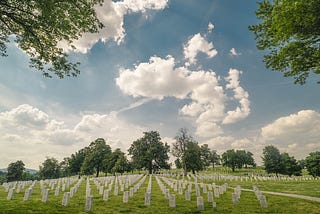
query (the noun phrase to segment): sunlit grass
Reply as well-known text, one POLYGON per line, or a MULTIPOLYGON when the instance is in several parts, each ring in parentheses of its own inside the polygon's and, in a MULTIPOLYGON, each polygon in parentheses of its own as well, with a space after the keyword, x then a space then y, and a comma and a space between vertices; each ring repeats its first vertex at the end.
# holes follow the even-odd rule
MULTIPOLYGON (((207 194, 201 193, 204 199, 205 210, 201 212, 197 210, 196 197, 194 187, 191 196, 191 201, 186 201, 184 193, 180 195, 172 189, 167 186, 170 190, 170 193, 176 195, 176 208, 169 208, 169 202, 162 193, 158 185, 153 175, 152 181, 151 206, 144 206, 144 196, 149 180, 148 176, 137 192, 130 198, 128 203, 123 203, 123 193, 119 190, 119 196, 113 196, 113 189, 110 191, 109 200, 105 202, 92 181, 90 182, 93 196, 93 206, 91 212, 85 212, 86 181, 84 180, 67 207, 61 206, 63 192, 60 192, 59 196, 54 196, 54 190, 50 191, 49 201, 46 203, 41 202, 41 194, 39 182, 34 189, 29 201, 23 201, 24 191, 18 194, 15 192, 13 200, 7 200, 7 194, 4 188, 0 186, 0 213, 97 213, 320 213, 320 203, 299 199, 270 195, 266 195, 268 204, 267 208, 261 208, 258 200, 253 192, 242 191, 238 206, 232 204, 232 196, 233 189, 228 188, 227 192, 214 200, 217 204, 217 211, 213 211, 212 204, 207 201, 207 194)), ((231 181, 203 181, 199 179, 197 183, 204 182, 216 183, 218 186, 227 183, 232 188, 239 184, 243 188, 251 189, 254 184, 261 190, 280 192, 286 192, 319 197, 320 180, 308 181, 263 181, 259 182, 231 181)))

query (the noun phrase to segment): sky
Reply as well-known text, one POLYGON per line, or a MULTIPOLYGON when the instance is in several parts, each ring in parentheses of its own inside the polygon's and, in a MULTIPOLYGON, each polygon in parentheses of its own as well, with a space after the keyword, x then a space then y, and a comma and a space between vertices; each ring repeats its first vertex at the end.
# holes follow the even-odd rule
POLYGON ((261 163, 262 149, 268 145, 273 145, 299 160, 306 157, 310 152, 320 150, 320 120, 319 77, 311 75, 304 86, 295 85, 292 78, 283 77, 281 73, 267 69, 263 63, 263 52, 257 50, 253 33, 248 30, 248 26, 259 23, 254 13, 257 8, 257 1, 209 0, 127 0, 117 1, 105 0, 103 6, 96 7, 97 15, 106 27, 97 34, 85 34, 73 44, 78 48, 73 53, 63 41, 58 44, 70 55, 70 59, 80 62, 81 76, 61 79, 57 77, 48 78, 28 67, 29 57, 12 42, 8 44, 8 57, 0 57, 0 168, 6 168, 9 163, 22 160, 27 168, 37 169, 47 157, 54 157, 60 161, 88 145, 97 138, 103 137, 113 150, 118 148, 126 152, 133 141, 143 136, 143 132, 158 131, 163 141, 172 144, 180 128, 187 128, 189 132, 200 145, 206 144, 220 154, 229 149, 242 149, 253 152, 257 163, 261 163))

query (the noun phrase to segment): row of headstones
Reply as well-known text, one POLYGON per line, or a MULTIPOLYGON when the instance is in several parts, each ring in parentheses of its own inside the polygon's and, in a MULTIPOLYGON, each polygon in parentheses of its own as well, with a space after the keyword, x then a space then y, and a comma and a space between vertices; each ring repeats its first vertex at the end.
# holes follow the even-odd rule
MULTIPOLYGON (((7 199, 7 200, 11 200, 13 199, 16 187, 17 187, 16 193, 20 193, 29 183, 30 185, 30 187, 26 189, 25 193, 24 198, 24 200, 28 200, 33 188, 36 184, 38 182, 35 181, 31 182, 33 181, 25 183, 26 185, 21 185, 20 181, 19 183, 18 181, 15 185, 12 185, 6 186, 10 188, 6 189, 6 192, 8 192, 7 199)), ((21 182, 23 183, 25 182, 21 182)))
POLYGON ((149 179, 147 189, 145 195, 144 202, 145 206, 149 206, 151 205, 151 201, 152 185, 152 175, 149 175, 149 179))
MULTIPOLYGON (((262 195, 260 191, 254 185, 254 191, 258 200, 259 200, 261 206, 263 207, 267 207, 267 203, 266 198, 264 195, 262 195)), ((238 205, 241 194, 241 189, 240 185, 238 185, 232 194, 232 201, 234 205, 238 205)), ((184 187, 186 182, 182 181, 178 181, 174 184, 175 180, 173 179, 161 177, 163 178, 171 188, 174 188, 175 193, 177 188, 177 183, 183 184, 182 187, 184 187)), ((215 197, 219 197, 219 191, 222 192, 227 190, 216 189, 214 182, 212 185, 207 183, 208 189, 210 192, 213 186, 215 197)), ((210 203, 211 199, 211 193, 207 191, 206 184, 200 183, 200 185, 203 189, 203 193, 208 193, 208 200, 210 203)), ((200 190, 197 183, 195 183, 196 196, 199 197, 200 195, 200 190)), ((188 188, 189 192, 192 188, 192 182, 188 182, 186 183, 189 183, 188 188)), ((225 185, 220 186, 220 188, 228 187, 226 183, 225 185)), ((188 197, 189 198, 187 191, 186 193, 186 201, 188 197)), ((181 189, 179 185, 179 194, 181 194, 181 189)))
MULTIPOLYGON (((170 194, 170 189, 166 188, 166 187, 157 175, 156 179, 159 186, 162 192, 167 199, 169 199, 169 207, 175 208, 176 206, 176 198, 175 194, 170 194)), ((197 209, 200 210, 204 210, 204 199, 200 194, 200 189, 196 189, 197 201, 197 209)), ((215 201, 214 202, 213 192, 209 191, 208 193, 207 191, 208 202, 212 203, 212 206, 215 211, 217 209, 217 205, 215 201)), ((188 188, 185 192, 185 200, 190 201, 191 199, 191 195, 192 189, 189 188, 193 186, 189 185, 188 188)), ((227 184, 224 184, 221 189, 222 190, 220 193, 218 187, 217 190, 215 191, 215 195, 218 197, 226 191, 227 187, 227 184)), ((163 178, 165 177, 162 177, 162 179, 165 183, 168 182, 170 181, 163 178)), ((170 186, 170 183, 167 183, 168 186, 170 186)))
MULTIPOLYGON (((191 174, 193 175, 187 175, 187 177, 186 177, 189 181, 193 179, 193 180, 197 181, 199 179, 203 180, 222 181, 244 181, 246 182, 251 181, 249 182, 258 181, 269 181, 267 180, 276 181, 302 181, 315 180, 320 179, 320 178, 315 178, 311 176, 290 176, 292 177, 286 176, 274 176, 254 175, 254 174, 247 176, 237 176, 231 175, 211 174, 199 174, 195 175, 191 174)), ((179 173, 178 175, 174 173, 168 173, 166 174, 162 174, 168 177, 177 177, 177 179, 181 179, 179 173)), ((185 175, 182 175, 183 179, 185 179, 185 175)))
MULTIPOLYGON (((134 177, 130 183, 132 183, 132 184, 137 181, 138 181, 137 184, 136 184, 128 190, 124 191, 123 192, 123 201, 124 203, 128 203, 129 199, 129 197, 133 197, 135 192, 136 193, 139 190, 142 184, 145 180, 146 179, 146 175, 142 177, 142 175, 137 175, 139 176, 133 175, 134 177), (139 181, 137 180, 140 178, 141 178, 139 181)), ((92 197, 90 183, 89 179, 87 179, 86 190, 86 197, 85 210, 88 211, 92 211, 93 199, 93 195, 92 197)), ((109 198, 109 192, 111 191, 110 187, 112 188, 112 185, 107 189, 104 189, 103 194, 103 200, 108 200, 109 198)), ((116 197, 119 193, 118 191, 117 178, 116 180, 114 190, 114 194, 116 197)), ((102 188, 99 188, 99 194, 101 189, 102 188)))

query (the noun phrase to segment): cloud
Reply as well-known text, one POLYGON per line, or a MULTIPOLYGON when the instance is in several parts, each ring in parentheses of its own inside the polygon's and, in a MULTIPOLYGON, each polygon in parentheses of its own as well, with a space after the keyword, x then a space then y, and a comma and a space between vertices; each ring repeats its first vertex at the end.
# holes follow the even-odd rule
POLYGON ((131 124, 117 117, 117 113, 103 114, 87 114, 82 116, 80 121, 73 126, 68 126, 62 121, 58 121, 53 119, 46 113, 37 108, 27 104, 23 104, 15 108, 6 111, 0 112, 0 150, 5 151, 2 160, 2 164, 6 162, 8 164, 19 159, 23 160, 25 164, 29 167, 37 168, 41 161, 44 161, 46 156, 54 157, 59 160, 70 155, 80 149, 86 146, 100 136, 105 139, 112 149, 119 148, 126 152, 130 145, 135 139, 139 138, 146 129, 142 127, 131 124))
POLYGON ((230 69, 229 72, 229 76, 225 79, 229 82, 226 86, 227 89, 229 89, 233 90, 234 94, 234 99, 238 101, 240 105, 234 110, 230 111, 227 112, 227 116, 224 119, 222 123, 227 124, 234 123, 243 119, 247 117, 250 113, 250 107, 249 94, 240 86, 239 79, 239 75, 242 73, 236 69, 230 69))
POLYGON ((217 55, 218 52, 217 51, 214 47, 212 42, 209 43, 206 39, 207 38, 202 37, 200 33, 198 33, 189 39, 189 40, 185 46, 184 44, 184 56, 187 61, 186 65, 189 65, 194 64, 197 62, 196 57, 200 51, 208 56, 208 58, 212 58, 217 55))
POLYGON ((237 52, 235 48, 231 48, 233 49, 230 49, 229 54, 231 56, 239 56, 242 54, 239 52, 237 52))
POLYGON ((299 158, 303 158, 311 152, 315 150, 320 150, 320 131, 320 113, 316 111, 312 110, 302 110, 298 112, 287 116, 281 117, 277 119, 273 122, 261 128, 261 136, 260 140, 266 144, 273 144, 278 147, 283 151, 289 152, 291 154, 299 158))
POLYGON ((229 73, 229 77, 225 78, 230 82, 224 87, 220 78, 216 76, 216 72, 202 70, 194 71, 190 70, 186 67, 177 67, 174 59, 171 55, 164 59, 154 56, 147 62, 138 64, 132 69, 127 69, 121 68, 119 71, 119 77, 116 78, 116 84, 123 93, 135 97, 139 97, 162 100, 165 97, 172 97, 189 101, 189 103, 183 106, 179 111, 180 114, 194 119, 197 128, 196 135, 203 137, 212 137, 223 133, 222 124, 228 124, 236 122, 248 116, 250 112, 248 94, 240 85, 239 80, 239 76, 241 72, 235 69, 230 69, 229 73), (239 105, 235 110, 226 112, 228 100, 237 100, 239 105), (232 90, 235 96, 228 97, 225 90, 232 90))
MULTIPOLYGON (((71 43, 76 47, 76 51, 83 53, 86 53, 93 45, 99 41, 106 42, 110 40, 115 40, 119 45, 123 40, 125 36, 125 29, 123 28, 124 20, 124 15, 131 13, 143 12, 144 13, 148 10, 161 10, 165 8, 168 4, 168 0, 127 0, 114 2, 111 0, 105 0, 102 6, 95 6, 96 13, 99 20, 103 23, 105 27, 101 29, 99 33, 91 34, 93 33, 84 33, 81 38, 71 43)), ((65 42, 63 41, 58 44, 66 51, 74 50, 65 42)))
POLYGON ((209 21, 208 28, 208 33, 211 33, 214 28, 214 25, 210 22, 209 21))

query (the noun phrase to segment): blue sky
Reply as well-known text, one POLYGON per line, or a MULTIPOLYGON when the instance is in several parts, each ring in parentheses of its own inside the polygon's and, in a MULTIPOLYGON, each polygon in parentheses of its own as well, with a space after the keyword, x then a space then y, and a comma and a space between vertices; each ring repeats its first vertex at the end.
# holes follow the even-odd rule
MULTIPOLYGON (((97 8, 97 13, 107 27, 96 35, 85 35, 78 41, 74 41, 78 52, 69 52, 71 60, 80 61, 81 74, 78 78, 52 79, 43 77, 41 73, 31 70, 28 66, 28 57, 13 43, 8 44, 8 57, 0 59, 0 148, 2 152, 0 160, 0 168, 7 167, 9 163, 22 159, 27 167, 36 169, 47 157, 54 157, 61 160, 87 145, 98 137, 104 137, 114 150, 119 147, 125 152, 132 142, 143 135, 144 131, 156 130, 160 133, 162 140, 171 144, 179 128, 186 127, 200 144, 206 143, 221 154, 228 149, 244 149, 253 152, 259 163, 264 146, 272 144, 300 160, 311 152, 320 149, 320 106, 318 77, 311 75, 306 85, 294 85, 292 79, 283 77, 281 73, 267 70, 262 62, 264 53, 256 49, 253 34, 248 31, 248 25, 259 23, 254 13, 257 8, 256 1, 208 0, 195 1, 171 0, 127 0, 114 2, 106 0, 102 7, 97 8)), ((61 46, 68 52, 68 47, 61 42, 61 46)))

